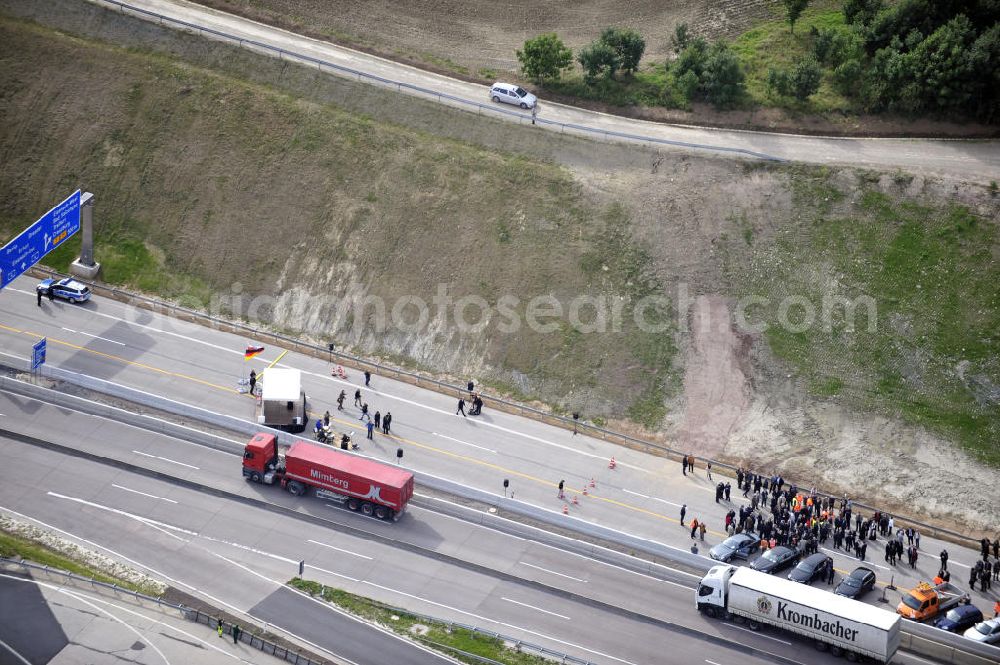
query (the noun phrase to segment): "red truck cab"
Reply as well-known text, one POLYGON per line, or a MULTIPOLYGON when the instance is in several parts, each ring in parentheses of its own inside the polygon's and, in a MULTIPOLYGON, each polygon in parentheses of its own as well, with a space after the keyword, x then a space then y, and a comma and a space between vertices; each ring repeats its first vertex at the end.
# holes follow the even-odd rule
POLYGON ((243 458, 243 476, 257 482, 262 482, 266 473, 276 471, 279 461, 278 456, 277 439, 275 435, 264 433, 256 433, 246 445, 243 458))

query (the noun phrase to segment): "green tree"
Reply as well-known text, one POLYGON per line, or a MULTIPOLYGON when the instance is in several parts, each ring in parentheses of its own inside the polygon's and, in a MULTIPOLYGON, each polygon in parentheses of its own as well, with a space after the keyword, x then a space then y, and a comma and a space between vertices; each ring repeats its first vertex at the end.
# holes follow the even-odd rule
POLYGON ((809 1, 810 0, 782 0, 784 6, 786 10, 787 18, 790 25, 791 31, 794 35, 794 26, 807 6, 809 1))
POLYGON ((522 49, 516 52, 523 74, 534 82, 539 84, 549 80, 558 80, 562 71, 572 65, 572 51, 559 39, 555 33, 546 33, 525 41, 522 49))
POLYGON ((686 102, 690 102, 694 97, 700 85, 699 77, 694 72, 688 69, 683 75, 676 79, 677 88, 680 93, 686 102))
POLYGON ((608 28, 601 34, 600 41, 612 48, 616 55, 616 70, 620 70, 628 74, 634 73, 637 69, 645 48, 645 41, 639 33, 629 29, 608 28))
POLYGON ((792 70, 789 76, 791 93, 799 100, 803 102, 818 91, 822 77, 822 70, 819 64, 814 60, 810 59, 806 59, 799 62, 792 70))
POLYGON ((787 70, 774 67, 769 67, 766 82, 766 88, 769 93, 779 96, 787 96, 791 94, 792 89, 790 76, 787 70))
POLYGON ((745 76, 739 58, 726 42, 720 40, 711 47, 705 60, 703 73, 700 77, 707 99, 717 107, 726 107, 734 105, 744 93, 744 86, 745 76))
POLYGON ((681 52, 677 60, 673 64, 674 73, 679 77, 690 71, 700 78, 704 70, 704 64, 707 58, 709 47, 706 41, 703 38, 699 37, 690 41, 686 48, 681 52))
POLYGON ((833 85, 840 93, 849 96, 856 92, 862 77, 862 68, 860 62, 856 59, 849 59, 837 66, 833 73, 833 85))
POLYGON ((845 0, 843 10, 845 17, 845 22, 850 25, 857 25, 864 26, 869 24, 878 12, 882 10, 883 6, 883 0, 845 0))
POLYGON ((689 29, 687 23, 680 23, 675 28, 674 34, 671 39, 671 47, 675 54, 679 53, 687 47, 690 41, 689 29))
POLYGON ((617 64, 617 57, 615 51, 602 41, 598 40, 581 49, 577 56, 577 60, 583 68, 585 80, 589 83, 593 83, 602 74, 608 78, 613 78, 617 64))

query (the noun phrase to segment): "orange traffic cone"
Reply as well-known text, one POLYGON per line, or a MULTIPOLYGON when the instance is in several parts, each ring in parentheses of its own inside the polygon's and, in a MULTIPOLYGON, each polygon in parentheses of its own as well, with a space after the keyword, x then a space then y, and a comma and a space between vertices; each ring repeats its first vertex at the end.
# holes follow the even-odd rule
POLYGON ((591 481, 590 479, 589 487, 594 488, 596 487, 596 482, 594 478, 592 477, 591 481))
POLYGON ((578 497, 575 495, 574 494, 572 501, 573 505, 579 505, 578 497))
POLYGON ((562 511, 563 514, 568 514, 568 505, 564 504, 562 511))
POLYGON ((613 456, 610 460, 608 467, 610 469, 615 469, 616 467, 616 462, 614 457, 613 456))
POLYGON ((585 496, 588 496, 588 490, 586 486, 585 485, 581 493, 585 496))

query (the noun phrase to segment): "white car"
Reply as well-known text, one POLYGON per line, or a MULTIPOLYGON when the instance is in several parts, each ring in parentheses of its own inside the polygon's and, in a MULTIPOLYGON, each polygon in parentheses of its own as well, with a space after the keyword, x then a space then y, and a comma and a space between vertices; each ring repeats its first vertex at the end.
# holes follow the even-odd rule
POLYGON ((978 623, 965 631, 964 637, 977 641, 990 644, 996 644, 1000 643, 1000 618, 994 618, 989 620, 978 623))
POLYGON ((493 102, 498 103, 502 102, 518 106, 523 109, 529 109, 534 107, 537 102, 537 97, 531 93, 516 85, 498 82, 493 84, 490 90, 490 96, 493 102))

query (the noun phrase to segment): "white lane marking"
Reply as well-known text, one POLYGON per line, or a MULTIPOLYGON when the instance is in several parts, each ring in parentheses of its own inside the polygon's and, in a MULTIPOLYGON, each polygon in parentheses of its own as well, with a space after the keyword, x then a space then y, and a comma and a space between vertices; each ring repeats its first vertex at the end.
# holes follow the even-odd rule
POLYGON ((191 469, 200 470, 199 467, 156 455, 149 454, 141 451, 133 450, 132 452, 139 455, 161 460, 167 462, 191 468, 191 469))
MULTIPOLYGON (((237 355, 244 355, 244 352, 211 343, 204 340, 163 329, 127 320, 123 318, 109 314, 96 311, 88 311, 89 314, 100 316, 124 323, 128 325, 176 337, 185 341, 198 343, 214 349, 237 355)), ((171 317, 164 317, 164 321, 172 321, 176 322, 178 320, 171 317)), ((258 355, 255 359, 267 363, 267 361, 258 355)))
POLYGON ((344 553, 368 560, 373 560, 373 557, 372 557, 354 552, 337 547, 321 542, 310 539, 308 542, 344 553))
POLYGON ((97 339, 122 346, 126 346, 125 343, 114 340, 85 332, 62 327, 62 331, 63 330, 76 334, 88 336, 97 339))
POLYGON ((708 665, 720 665, 719 663, 706 659, 705 658, 705 662, 708 663, 710 664, 708 665))
POLYGON ((192 536, 198 536, 197 532, 137 515, 121 510, 79 498, 59 494, 48 490, 46 494, 53 497, 71 501, 109 512, 153 526, 156 526, 186 534, 192 536))
POLYGON ((169 502, 174 504, 178 504, 178 502, 169 498, 161 497, 136 490, 115 484, 112 484, 112 488, 113 487, 129 492, 137 494, 151 498, 169 502))
MULTIPOLYGON (((25 665, 32 665, 32 663, 25 658, 19 653, 16 651, 9 645, 0 638, 0 646, 3 646, 8 652, 12 654, 19 659, 19 661, 25 665)), ((13 579, 20 579, 18 578, 10 578, 13 579)), ((5 574, 3 577, 7 577, 5 574)))
MULTIPOLYGON (((426 510, 438 517, 443 517, 460 522, 466 525, 470 525, 500 534, 508 538, 520 541, 527 541, 528 539, 493 528, 482 524, 478 524, 462 518, 449 515, 428 509, 426 510)), ((465 510, 472 510, 465 506, 437 497, 426 496, 415 492, 414 496, 443 503, 465 510)), ((412 506, 406 510, 415 511, 421 511, 426 509, 418 506, 412 506)))
POLYGON ((547 614, 568 620, 570 620, 570 617, 547 610, 515 600, 501 596, 501 600, 538 611, 547 614))
POLYGON ((434 432, 432 432, 432 435, 452 441, 461 444, 482 450, 496 454, 497 452, 496 450, 488 448, 467 442, 447 436, 434 432))
POLYGON ((961 563, 956 561, 951 561, 953 560, 949 559, 948 562, 949 565, 953 564, 964 568, 971 568, 972 566, 964 564, 961 563))
POLYGON ((622 491, 626 493, 641 497, 642 498, 649 499, 651 498, 647 495, 636 492, 626 489, 623 488, 622 491))
POLYGON ((259 578, 272 583, 278 586, 285 586, 282 582, 270 578, 244 565, 230 559, 220 554, 213 552, 208 553, 218 558, 251 574, 259 578))
POLYGON ((89 606, 95 610, 104 614, 136 635, 140 642, 149 644, 152 648, 162 659, 168 665, 170 665, 170 662, 160 649, 149 639, 141 634, 139 631, 122 619, 114 615, 108 611, 66 589, 60 589, 59 591, 89 606))
POLYGON ((679 507, 682 505, 663 499, 657 497, 653 497, 623 488, 622 491, 626 493, 641 497, 642 498, 648 499, 661 502, 672 506, 679 507))
POLYGON ((0 506, 0 511, 13 515, 40 525, 45 528, 62 534, 69 538, 107 552, 114 556, 135 566, 148 571, 158 578, 184 587, 240 614, 247 614, 245 611, 221 599, 210 594, 206 591, 193 586, 181 580, 173 578, 165 573, 140 562, 98 543, 72 533, 28 515, 23 514, 4 506, 0 506))
POLYGON ((365 580, 363 583, 393 593, 466 615, 480 620, 489 622, 543 638, 561 644, 579 649, 612 660, 628 665, 636 665, 635 663, 576 644, 558 639, 554 637, 502 621, 492 619, 434 601, 365 580))
POLYGON ((327 574, 354 582, 360 582, 360 579, 351 577, 309 564, 305 564, 305 568, 309 568, 327 574))
POLYGON ((856 561, 866 566, 871 566, 883 569, 884 570, 892 570, 891 568, 877 564, 867 560, 862 561, 853 556, 849 552, 832 550, 822 547, 819 549, 831 554, 838 554, 854 561, 856 561))
MULTIPOLYGON (((591 453, 575 448, 555 443, 542 438, 486 421, 468 421, 474 424, 499 430, 503 432, 532 440, 536 442, 595 459, 607 460, 608 456, 591 453)), ((407 404, 444 415, 453 416, 453 412, 383 392, 379 392, 383 396, 407 404)), ((357 387, 356 384, 333 377, 305 370, 301 370, 303 374, 351 387, 357 387)), ((646 469, 624 462, 618 461, 617 465, 644 473, 652 473, 646 469)), ((287 369, 292 366, 282 363, 276 364, 287 369)))
POLYGON ((724 623, 723 626, 727 627, 741 630, 763 638, 769 639, 786 645, 791 645, 791 643, 762 633, 758 631, 754 631, 750 629, 742 627, 724 623))
POLYGON ((587 583, 587 580, 582 579, 558 572, 544 568, 525 562, 520 562, 522 565, 536 569, 544 572, 563 577, 579 582, 583 583, 587 583))

